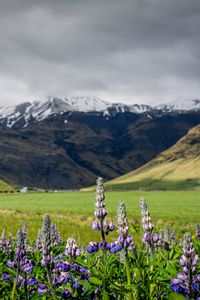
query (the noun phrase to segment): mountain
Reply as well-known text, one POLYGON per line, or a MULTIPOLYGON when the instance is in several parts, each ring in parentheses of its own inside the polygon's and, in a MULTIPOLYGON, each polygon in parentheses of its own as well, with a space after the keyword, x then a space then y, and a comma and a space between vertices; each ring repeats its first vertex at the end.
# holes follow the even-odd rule
POLYGON ((159 108, 136 104, 130 106, 118 103, 112 104, 97 98, 69 98, 61 99, 52 97, 42 101, 28 102, 12 107, 0 109, 0 179, 12 184, 35 187, 59 189, 75 189, 94 184, 98 175, 107 180, 112 179, 140 167, 177 142, 191 128, 200 123, 200 110, 196 109, 192 110, 170 111, 163 111, 159 108))
POLYGON ((185 99, 178 99, 180 100, 172 101, 167 103, 161 104, 156 106, 156 109, 160 110, 163 112, 172 112, 177 111, 175 112, 193 111, 200 111, 200 100, 198 99, 189 99, 191 100, 185 99))
POLYGON ((34 122, 40 122, 48 118, 53 115, 57 115, 62 114, 68 112, 82 112, 86 113, 90 112, 97 113, 101 113, 106 118, 114 115, 118 113, 149 113, 149 117, 151 117, 151 113, 163 114, 168 112, 173 113, 188 111, 200 111, 200 100, 196 99, 171 102, 160 105, 153 106, 141 104, 135 104, 131 105, 120 103, 112 103, 93 97, 70 97, 61 99, 56 97, 48 97, 47 99, 39 100, 32 102, 25 102, 18 105, 0 108, 0 127, 4 126, 12 128, 17 128, 26 127, 30 124, 34 122))
POLYGON ((141 113, 153 109, 147 105, 127 105, 120 103, 110 103, 100 99, 101 98, 80 97, 76 97, 66 98, 62 99, 54 97, 48 97, 47 99, 35 101, 33 103, 27 102, 14 106, 0 108, 0 126, 5 126, 13 128, 27 127, 30 123, 35 122, 39 122, 53 115, 62 114, 68 112, 82 112, 86 113, 91 112, 95 113, 96 112, 103 113, 104 117, 108 117, 117 113, 131 112, 134 113, 141 113))
POLYGON ((109 182, 107 182, 106 187, 111 187, 115 189, 127 188, 136 189, 140 188, 153 189, 178 189, 196 188, 200 189, 200 124, 193 128, 182 138, 173 146, 168 149, 160 154, 154 159, 148 163, 136 170, 118 178, 109 182))

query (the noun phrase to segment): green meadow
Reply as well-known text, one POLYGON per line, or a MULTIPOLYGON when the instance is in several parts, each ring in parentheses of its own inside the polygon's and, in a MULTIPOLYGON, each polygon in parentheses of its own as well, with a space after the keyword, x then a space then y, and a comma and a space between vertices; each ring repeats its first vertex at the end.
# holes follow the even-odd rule
MULTIPOLYGON (((23 220, 26 221, 28 233, 31 239, 36 239, 38 230, 41 226, 44 213, 49 213, 53 222, 57 224, 64 240, 73 235, 82 244, 87 243, 92 240, 98 240, 99 236, 98 233, 91 230, 91 224, 94 219, 95 196, 95 192, 63 192, 49 193, 29 193, 21 194, 17 193, 9 194, 0 194, 0 230, 6 229, 7 233, 15 236, 18 228, 20 228, 23 220)), ((119 201, 124 201, 126 205, 128 218, 133 231, 139 228, 140 213, 139 206, 139 200, 142 196, 146 199, 151 216, 156 229, 161 230, 167 225, 176 231, 180 236, 184 231, 189 231, 195 235, 195 228, 197 223, 200 223, 200 191, 156 191, 152 192, 144 191, 122 191, 120 192, 106 192, 106 207, 108 211, 107 220, 114 219, 119 201)), ((109 235, 111 239, 117 234, 115 233, 109 235)))

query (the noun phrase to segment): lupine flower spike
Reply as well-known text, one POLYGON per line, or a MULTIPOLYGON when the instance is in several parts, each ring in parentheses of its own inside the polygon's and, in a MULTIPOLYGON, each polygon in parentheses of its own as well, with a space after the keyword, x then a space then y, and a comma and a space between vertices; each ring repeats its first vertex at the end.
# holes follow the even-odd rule
POLYGON ((111 244, 111 247, 110 252, 115 252, 119 251, 123 249, 126 253, 127 249, 128 251, 132 251, 135 248, 132 237, 129 233, 128 220, 127 222, 126 212, 126 208, 124 202, 120 202, 117 212, 117 217, 118 231, 120 235, 119 234, 118 240, 111 244))
POLYGON ((140 202, 141 216, 142 226, 144 233, 142 240, 146 245, 147 252, 151 252, 151 250, 153 243, 153 238, 152 234, 153 228, 154 228, 152 223, 151 220, 150 214, 148 210, 147 211, 147 206, 146 202, 144 198, 141 198, 140 202))
MULTIPOLYGON (((43 222, 42 231, 42 249, 43 257, 41 263, 45 266, 47 274, 47 276, 53 299, 56 300, 57 298, 56 294, 53 287, 52 280, 52 275, 53 261, 51 253, 51 243, 52 245, 51 238, 51 221, 49 215, 45 215, 43 222)), ((43 289, 46 293, 46 286, 44 289, 43 285, 40 289, 40 293, 41 293, 43 289)))
POLYGON ((109 225, 105 220, 106 214, 107 216, 107 211, 105 207, 105 196, 104 191, 103 180, 100 176, 97 180, 96 193, 96 198, 95 209, 96 207, 94 214, 97 218, 99 220, 95 220, 92 225, 92 229, 95 230, 100 231, 102 239, 101 243, 95 242, 90 242, 90 246, 86 248, 88 252, 95 252, 99 250, 99 248, 108 249, 108 245, 106 241, 106 236, 109 232, 114 230, 114 223, 110 221, 109 225))
POLYGON ((196 226, 196 237, 199 242, 200 239, 200 226, 198 223, 196 226))
POLYGON ((195 274, 196 264, 197 266, 198 260, 198 255, 195 255, 194 251, 194 247, 192 242, 191 235, 190 233, 186 233, 183 240, 183 253, 178 263, 182 266, 182 270, 179 274, 178 272, 177 278, 172 278, 170 288, 177 293, 184 295, 187 298, 193 298, 197 299, 199 292, 200 274, 195 274))
POLYGON ((6 252, 8 248, 8 245, 6 237, 6 230, 4 229, 2 233, 2 235, 0 241, 0 247, 2 248, 3 252, 6 252))

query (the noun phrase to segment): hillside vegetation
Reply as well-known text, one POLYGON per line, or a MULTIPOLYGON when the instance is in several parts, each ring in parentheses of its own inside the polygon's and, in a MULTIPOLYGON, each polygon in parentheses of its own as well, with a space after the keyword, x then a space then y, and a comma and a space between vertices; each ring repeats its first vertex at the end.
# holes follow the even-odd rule
POLYGON ((0 181, 0 192, 9 192, 14 191, 13 187, 12 187, 8 184, 1 180, 0 181))
POLYGON ((180 139, 174 146, 163 152, 150 162, 134 171, 129 173, 114 180, 107 182, 106 187, 116 189, 139 189, 137 188, 149 189, 200 189, 200 124, 189 131, 187 135, 180 139))

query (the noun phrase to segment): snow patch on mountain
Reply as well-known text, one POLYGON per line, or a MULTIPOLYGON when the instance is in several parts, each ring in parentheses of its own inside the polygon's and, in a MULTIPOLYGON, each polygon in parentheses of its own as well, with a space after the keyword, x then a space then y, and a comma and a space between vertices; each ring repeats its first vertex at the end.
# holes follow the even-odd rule
POLYGON ((159 110, 163 110, 161 111, 167 112, 180 111, 178 112, 185 111, 200 111, 200 100, 198 99, 180 99, 176 101, 173 101, 166 103, 158 105, 155 107, 159 110))

